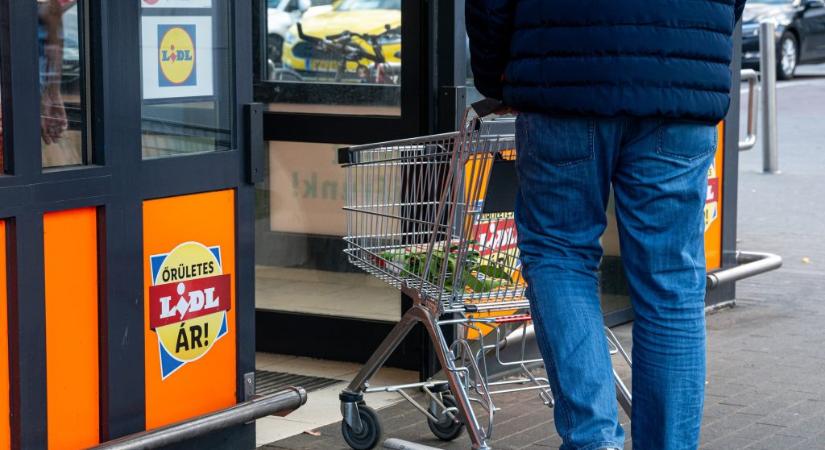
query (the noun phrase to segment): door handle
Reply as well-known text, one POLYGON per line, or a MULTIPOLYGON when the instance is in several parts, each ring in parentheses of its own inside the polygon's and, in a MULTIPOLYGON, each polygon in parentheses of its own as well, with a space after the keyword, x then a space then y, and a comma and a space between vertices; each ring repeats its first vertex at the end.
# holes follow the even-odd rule
POLYGON ((265 173, 265 149, 263 135, 263 105, 260 103, 250 103, 244 105, 244 123, 246 142, 245 148, 246 166, 246 181, 250 184, 255 184, 264 181, 265 173))

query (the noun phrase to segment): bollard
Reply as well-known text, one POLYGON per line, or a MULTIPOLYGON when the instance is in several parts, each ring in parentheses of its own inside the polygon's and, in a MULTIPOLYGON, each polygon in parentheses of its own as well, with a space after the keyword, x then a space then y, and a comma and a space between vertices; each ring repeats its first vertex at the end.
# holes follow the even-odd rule
POLYGON ((760 23, 760 33, 759 37, 761 84, 760 92, 763 114, 762 123, 763 173, 778 173, 778 150, 776 107, 776 52, 775 21, 765 21, 760 23))

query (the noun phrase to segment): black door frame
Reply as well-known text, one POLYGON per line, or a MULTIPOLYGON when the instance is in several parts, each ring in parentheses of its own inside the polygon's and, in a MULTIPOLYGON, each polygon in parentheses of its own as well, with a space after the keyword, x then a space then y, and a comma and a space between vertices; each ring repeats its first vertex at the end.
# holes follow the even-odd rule
MULTIPOLYGON (((252 28, 251 0, 214 0, 228 2, 232 9, 235 108, 232 124, 236 145, 228 151, 142 161, 141 136, 140 19, 142 2, 113 0, 86 1, 89 34, 86 48, 88 89, 90 165, 46 170, 41 169, 37 43, 37 6, 35 1, 1 0, 0 5, 0 47, 6 176, 0 176, 0 218, 7 222, 9 325, 13 448, 45 449, 47 444, 43 226, 43 213, 85 207, 98 208, 100 379, 100 437, 103 441, 145 430, 144 343, 140 330, 144 330, 143 288, 142 201, 149 199, 228 189, 235 190, 236 258, 237 401, 244 401, 243 375, 254 371, 254 249, 253 245, 254 189, 245 179, 249 141, 240 130, 244 130, 243 104, 252 102, 252 35, 234 31, 252 28)), ((254 424, 217 433, 181 447, 219 447, 229 437, 235 438, 234 445, 254 447, 254 424)))
MULTIPOLYGON (((421 2, 413 0, 403 0, 401 4, 403 56, 400 94, 401 112, 399 116, 383 116, 297 113, 268 111, 264 113, 264 140, 341 144, 356 144, 394 139, 436 132, 438 119, 433 112, 436 102, 437 82, 434 46, 437 39, 432 32, 437 2, 421 2)), ((260 351, 360 362, 365 361, 392 327, 393 322, 268 310, 256 310, 256 348, 260 351), (340 345, 344 341, 355 345, 340 345)), ((340 237, 289 233, 277 233, 277 243, 273 244, 273 233, 265 226, 256 226, 256 245, 265 249, 276 245, 285 253, 293 246, 307 241, 322 253, 308 262, 313 266, 328 270, 352 271, 343 254, 343 242, 340 237)), ((261 80, 264 54, 266 0, 253 0, 255 54, 255 100, 267 104, 273 89, 279 89, 281 83, 261 80)), ((423 335, 414 332, 390 359, 389 365, 415 370, 425 366, 429 356, 423 345, 423 335)), ((267 204, 268 186, 266 179, 260 187, 258 203, 267 204)), ((374 89, 377 93, 385 87, 356 86, 360 89, 374 89)), ((306 89, 325 89, 323 85, 308 85, 306 89)), ((400 310, 408 303, 399 297, 400 310)), ((290 89, 301 88, 293 84, 290 89)))

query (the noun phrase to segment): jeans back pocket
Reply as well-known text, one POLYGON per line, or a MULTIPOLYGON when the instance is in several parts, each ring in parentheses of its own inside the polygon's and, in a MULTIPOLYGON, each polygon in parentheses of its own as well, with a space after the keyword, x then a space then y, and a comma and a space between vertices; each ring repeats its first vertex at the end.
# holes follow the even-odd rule
POLYGON ((690 161, 706 156, 716 150, 718 137, 716 125, 710 124, 688 122, 664 121, 657 130, 657 153, 679 159, 690 161))
POLYGON ((520 117, 526 149, 531 157, 538 158, 559 167, 573 165, 594 159, 594 146, 595 124, 594 120, 581 118, 552 116, 542 114, 528 113, 520 117))

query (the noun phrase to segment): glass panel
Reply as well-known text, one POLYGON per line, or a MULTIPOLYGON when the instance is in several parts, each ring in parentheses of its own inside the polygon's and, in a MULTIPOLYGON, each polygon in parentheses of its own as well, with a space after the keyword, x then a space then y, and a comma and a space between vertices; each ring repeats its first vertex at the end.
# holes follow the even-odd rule
POLYGON ((469 45, 469 37, 465 34, 465 50, 466 60, 465 64, 466 68, 466 96, 465 98, 467 106, 479 100, 483 99, 483 96, 476 90, 471 66, 471 59, 469 45))
POLYGON ((83 9, 84 3, 73 0, 36 0, 38 9, 38 53, 41 119, 41 146, 43 167, 67 166, 87 163, 85 139, 85 58, 83 50, 84 46, 83 9))
POLYGON ((398 291, 352 267, 343 254, 343 242, 341 237, 346 231, 345 215, 342 209, 345 192, 345 173, 337 163, 337 145, 327 144, 284 142, 275 141, 269 144, 267 181, 257 186, 256 231, 256 308, 261 309, 395 321, 400 320, 400 295, 398 291))
POLYGON ((164 157, 232 149, 234 142, 233 126, 234 102, 232 67, 233 69, 230 12, 231 0, 142 0, 141 42, 143 158, 164 157))
POLYGON ((266 62, 261 79, 276 83, 264 83, 256 93, 256 99, 270 104, 270 110, 275 111, 383 115, 400 115, 401 51, 401 0, 266 0, 266 62))

